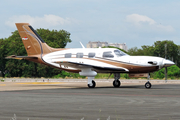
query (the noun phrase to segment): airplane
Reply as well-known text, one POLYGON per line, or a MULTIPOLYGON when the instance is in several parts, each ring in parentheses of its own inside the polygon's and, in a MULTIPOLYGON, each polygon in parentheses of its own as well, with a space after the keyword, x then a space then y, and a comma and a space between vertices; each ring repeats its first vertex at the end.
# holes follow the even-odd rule
MULTIPOLYGON (((51 67, 57 68, 66 71, 75 73, 79 73, 82 76, 84 76, 88 77, 88 84, 87 84, 89 88, 93 88, 96 86, 96 82, 94 81, 94 77, 99 73, 107 73, 114 74, 114 78, 113 85, 115 87, 120 87, 121 83, 119 79, 120 79, 120 73, 126 73, 139 75, 142 73, 148 73, 148 78, 150 77, 149 74, 151 72, 157 71, 165 67, 168 67, 174 65, 175 63, 169 60, 160 57, 148 56, 131 56, 118 49, 112 48, 85 48, 82 44, 82 48, 53 48, 47 45, 45 42, 37 33, 29 23, 16 23, 16 26, 18 30, 25 48, 28 55, 29 56, 20 56, 12 55, 7 57, 7 58, 14 59, 23 59, 50 66, 51 67)), ((149 81, 145 83, 145 88, 149 89, 152 85, 149 81)))

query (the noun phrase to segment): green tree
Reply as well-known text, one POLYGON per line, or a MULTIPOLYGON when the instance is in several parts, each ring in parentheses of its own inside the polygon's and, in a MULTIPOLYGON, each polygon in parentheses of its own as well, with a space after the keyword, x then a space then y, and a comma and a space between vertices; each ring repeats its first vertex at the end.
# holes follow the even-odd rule
POLYGON ((37 29, 37 32, 46 43, 50 46, 56 48, 63 48, 67 45, 68 41, 70 44, 71 40, 70 37, 70 33, 64 30, 58 30, 60 31, 54 30, 50 31, 49 29, 44 29, 40 28, 42 29, 37 29))
POLYGON ((172 60, 172 61, 176 61, 177 60, 178 52, 178 46, 177 45, 172 42, 174 41, 166 40, 164 41, 156 41, 154 44, 154 54, 155 56, 159 56, 165 58, 165 43, 167 46, 166 50, 167 48, 167 51, 166 58, 172 60))
POLYGON ((136 47, 132 47, 134 48, 130 48, 128 51, 128 54, 131 55, 141 55, 141 53, 139 53, 139 49, 136 47))
MULTIPOLYGON (((168 78, 175 79, 175 78, 179 78, 180 76, 180 68, 177 66, 173 65, 173 66, 167 68, 168 73, 167 74, 168 78)), ((154 79, 161 78, 159 79, 163 79, 165 76, 164 71, 165 69, 164 68, 151 74, 154 79)))
POLYGON ((131 48, 128 50, 128 54, 131 55, 138 55, 149 56, 153 56, 154 51, 154 47, 152 46, 148 46, 144 45, 140 47, 142 48, 138 49, 137 47, 131 48))
POLYGON ((6 49, 7 47, 7 43, 6 39, 0 39, 0 70, 2 77, 4 77, 6 72, 5 69, 5 65, 7 60, 4 59, 4 57, 5 57, 7 53, 6 49))

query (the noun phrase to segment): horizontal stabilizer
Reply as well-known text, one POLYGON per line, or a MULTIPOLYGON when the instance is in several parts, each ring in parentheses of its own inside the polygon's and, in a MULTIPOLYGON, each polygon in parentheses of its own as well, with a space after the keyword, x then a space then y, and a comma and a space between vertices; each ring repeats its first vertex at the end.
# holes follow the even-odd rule
POLYGON ((20 59, 18 60, 27 59, 38 59, 38 57, 26 56, 20 56, 12 55, 5 58, 8 59, 20 59))

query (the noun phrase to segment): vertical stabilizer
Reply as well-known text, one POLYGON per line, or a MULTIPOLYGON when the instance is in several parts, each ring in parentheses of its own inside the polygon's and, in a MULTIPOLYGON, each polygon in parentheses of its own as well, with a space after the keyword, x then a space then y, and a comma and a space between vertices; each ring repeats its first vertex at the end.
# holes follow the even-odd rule
POLYGON ((32 27, 29 23, 16 23, 16 25, 22 40, 25 48, 27 52, 28 55, 34 55, 41 54, 46 53, 44 54, 52 52, 52 49, 54 48, 49 47, 37 33, 32 27))

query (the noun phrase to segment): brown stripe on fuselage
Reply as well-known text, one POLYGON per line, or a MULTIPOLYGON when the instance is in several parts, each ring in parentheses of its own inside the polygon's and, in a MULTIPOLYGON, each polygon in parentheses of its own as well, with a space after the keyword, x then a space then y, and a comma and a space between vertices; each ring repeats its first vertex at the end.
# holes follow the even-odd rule
POLYGON ((37 59, 25 59, 27 60, 41 64, 47 65, 47 66, 55 68, 66 71, 76 73, 78 73, 82 71, 80 70, 76 69, 78 70, 67 69, 54 66, 43 61, 40 54, 36 55, 28 55, 30 56, 39 58, 37 59))
MULTIPOLYGON (((129 70, 129 73, 146 73, 155 71, 159 69, 159 66, 144 66, 136 64, 135 66, 135 64, 123 62, 119 61, 106 59, 102 58, 97 58, 97 57, 95 58, 90 58, 93 60, 101 62, 112 65, 118 67, 120 67, 125 68, 129 70)), ((84 58, 87 59, 91 59, 89 58, 84 58)))

